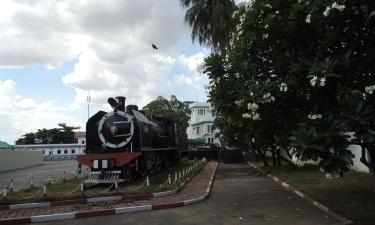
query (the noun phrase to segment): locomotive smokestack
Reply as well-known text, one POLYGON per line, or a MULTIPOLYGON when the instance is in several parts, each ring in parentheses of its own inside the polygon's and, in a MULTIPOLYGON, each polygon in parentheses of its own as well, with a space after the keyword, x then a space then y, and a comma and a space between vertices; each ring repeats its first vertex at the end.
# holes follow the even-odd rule
POLYGON ((125 102, 126 98, 122 96, 120 96, 113 98, 114 97, 110 97, 108 100, 109 105, 110 104, 114 111, 123 111, 124 113, 125 109, 125 102))
POLYGON ((118 111, 119 109, 119 111, 123 111, 124 113, 125 109, 125 105, 126 97, 122 96, 117 96, 116 99, 118 99, 119 103, 118 111))

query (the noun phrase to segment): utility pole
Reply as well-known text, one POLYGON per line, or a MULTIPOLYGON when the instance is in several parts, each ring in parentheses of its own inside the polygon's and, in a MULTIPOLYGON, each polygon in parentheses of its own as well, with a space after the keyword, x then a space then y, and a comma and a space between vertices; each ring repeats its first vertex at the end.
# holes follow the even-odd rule
POLYGON ((89 120, 90 114, 90 104, 91 100, 90 89, 89 89, 87 98, 88 110, 87 115, 89 120))

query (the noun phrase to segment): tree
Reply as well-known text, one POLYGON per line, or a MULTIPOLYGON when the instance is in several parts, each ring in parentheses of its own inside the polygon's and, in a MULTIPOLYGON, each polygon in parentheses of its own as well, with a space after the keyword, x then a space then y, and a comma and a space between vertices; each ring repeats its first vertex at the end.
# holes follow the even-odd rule
POLYGON ((233 13, 237 8, 233 0, 179 0, 184 8, 188 8, 185 15, 185 20, 188 25, 192 28, 191 36, 193 41, 198 40, 199 44, 211 47, 216 51, 225 52, 227 47, 229 43, 229 35, 232 28, 232 22, 231 18, 233 13))
POLYGON ((172 95, 170 99, 171 100, 168 100, 161 96, 157 97, 157 99, 144 106, 143 109, 147 117, 155 116, 164 117, 172 119, 177 122, 183 125, 183 129, 185 130, 188 126, 188 122, 190 119, 190 110, 187 105, 184 104, 178 100, 177 100, 176 96, 172 95))
POLYGON ((61 128, 43 129, 39 129, 34 133, 32 132, 24 134, 22 137, 15 142, 17 145, 26 144, 53 144, 70 143, 74 143, 74 130, 81 128, 79 127, 68 126, 64 123, 60 123, 57 125, 61 128))
POLYGON ((259 149, 257 152, 271 151, 275 155, 281 149, 300 160, 320 160, 320 168, 328 173, 343 175, 352 163, 353 154, 347 150, 348 144, 359 144, 367 151, 374 155, 375 100, 373 93, 375 89, 375 64, 375 45, 372 41, 375 37, 375 14, 372 10, 375 3, 367 0, 349 1, 294 0, 290 1, 276 0, 256 0, 251 4, 241 7, 233 17, 236 29, 231 36, 229 51, 224 54, 211 54, 205 61, 205 71, 210 79, 210 87, 209 98, 218 114, 226 123, 218 123, 219 129, 231 137, 226 139, 241 138, 241 142, 259 149), (353 133, 354 138, 349 138, 349 132, 353 133), (239 132, 226 132, 226 130, 235 130, 239 132))

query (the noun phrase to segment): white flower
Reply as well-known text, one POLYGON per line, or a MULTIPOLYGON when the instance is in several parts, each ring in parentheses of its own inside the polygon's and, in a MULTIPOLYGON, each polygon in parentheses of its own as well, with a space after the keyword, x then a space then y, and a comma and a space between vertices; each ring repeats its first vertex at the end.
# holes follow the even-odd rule
POLYGON ((313 88, 316 84, 318 78, 316 77, 318 76, 314 76, 310 81, 311 86, 313 86, 313 88))
POLYGON ((265 26, 265 28, 266 30, 269 26, 267 23, 265 26))
POLYGON ((272 6, 269 4, 265 4, 265 7, 267 7, 271 9, 272 9, 272 6))
POLYGON ((270 99, 271 102, 274 102, 275 101, 275 97, 273 96, 271 96, 270 99))
POLYGON ((272 78, 278 76, 275 74, 271 74, 271 76, 272 78))
POLYGON ((279 14, 279 11, 276 11, 275 14, 279 14))
POLYGON ((263 94, 263 99, 266 99, 270 97, 271 95, 272 94, 268 93, 264 95, 263 94))
POLYGON ((286 92, 287 91, 287 87, 286 83, 282 83, 280 86, 280 91, 282 92, 286 92))
POLYGON ((267 39, 269 35, 268 34, 268 33, 264 34, 263 35, 263 39, 267 39))
POLYGON ((340 11, 341 12, 344 10, 345 6, 346 5, 339 5, 335 2, 334 2, 331 7, 331 9, 336 9, 340 11))
POLYGON ((371 95, 371 93, 372 95, 375 89, 375 85, 373 85, 371 86, 365 87, 365 91, 366 93, 371 95))
POLYGON ((250 92, 250 96, 253 96, 253 92, 250 92))
POLYGON ((308 117, 311 121, 312 120, 321 119, 322 118, 321 114, 309 114, 308 117))
POLYGON ((248 109, 252 111, 256 111, 259 107, 259 105, 255 103, 248 103, 247 108, 248 106, 248 109))
POLYGON ((311 24, 311 14, 308 14, 305 20, 305 22, 309 24, 310 22, 311 24))
POLYGON ((259 113, 255 113, 257 114, 254 114, 253 118, 252 116, 253 120, 260 120, 260 116, 259 113))
POLYGON ((237 79, 240 77, 239 73, 236 73, 235 76, 237 79))
POLYGON ((246 118, 252 118, 252 115, 248 113, 245 113, 241 115, 243 116, 241 117, 246 118))
POLYGON ((321 78, 320 81, 320 86, 323 86, 321 87, 325 86, 326 78, 321 78))
POLYGON ((364 93, 362 95, 363 100, 366 100, 367 95, 364 93))

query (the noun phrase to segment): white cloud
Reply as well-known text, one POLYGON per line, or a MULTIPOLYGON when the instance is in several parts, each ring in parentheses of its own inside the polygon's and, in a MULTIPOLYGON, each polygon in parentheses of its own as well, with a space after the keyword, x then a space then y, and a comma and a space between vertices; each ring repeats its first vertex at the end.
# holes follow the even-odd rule
POLYGON ((18 94, 17 93, 17 88, 16 83, 12 80, 0 81, 0 116, 1 120, 0 125, 0 140, 9 142, 11 143, 20 137, 23 133, 36 131, 37 129, 57 127, 57 123, 64 122, 71 125, 84 127, 84 124, 80 121, 77 118, 65 115, 66 109, 58 107, 54 101, 50 101, 38 102, 30 98, 26 98, 18 94))
MULTIPOLYGON (((92 102, 100 105, 105 104, 107 97, 121 95, 126 96, 128 103, 144 105, 159 95, 169 94, 167 89, 183 85, 190 88, 186 90, 195 94, 204 94, 203 87, 207 79, 196 73, 196 68, 203 60, 205 53, 201 52, 194 55, 181 54, 191 44, 189 27, 184 24, 184 12, 178 0, 164 0, 160 1, 150 0, 66 0, 62 1, 50 0, 2 0, 0 11, 0 68, 9 67, 26 67, 32 65, 43 65, 50 70, 58 67, 68 60, 77 59, 74 70, 62 78, 62 82, 75 90, 75 100, 64 110, 77 110, 83 108, 89 89, 92 97, 92 102), (187 75, 167 77, 177 65, 183 65, 185 71, 177 71, 178 74, 192 74, 187 75), (159 49, 155 50, 151 47, 151 43, 157 45, 159 49)), ((2 93, 0 97, 9 99, 2 104, 1 113, 9 118, 8 122, 14 125, 8 129, 24 130, 54 126, 61 119, 78 123, 73 117, 63 116, 64 112, 59 113, 54 102, 44 101, 40 102, 17 95, 14 82, 10 81, 3 81, 2 88, 12 89, 13 95, 2 93), (19 109, 21 114, 25 112, 44 115, 45 120, 33 119, 27 115, 26 119, 31 119, 33 125, 21 121, 20 117, 6 114, 8 109, 16 114, 19 109), (18 102, 24 101, 21 107, 11 102, 17 98, 18 102)), ((0 124, 6 124, 4 119, 0 119, 0 124)))
POLYGON ((0 11, 7 12, 0 18, 0 26, 4 29, 0 29, 0 67, 16 67, 40 64, 52 69, 73 58, 78 56, 78 61, 73 72, 63 78, 63 82, 76 90, 76 101, 82 102, 90 88, 94 101, 101 101, 112 95, 119 94, 127 96, 131 102, 142 104, 166 91, 160 89, 168 72, 175 63, 174 54, 182 49, 182 45, 190 42, 188 33, 189 31, 183 20, 184 12, 178 1, 172 0, 155 1, 151 0, 130 0, 126 1, 118 0, 103 1, 99 0, 82 1, 72 0, 61 1, 47 0, 39 0, 27 1, 23 0, 11 1, 6 0, 0 11), (155 44, 160 48, 157 50, 152 49, 151 43, 155 44))
POLYGON ((187 56, 184 54, 180 55, 178 58, 179 62, 180 62, 185 66, 190 69, 190 70, 195 71, 197 70, 198 66, 202 64, 206 55, 202 52, 198 52, 197 54, 191 56, 187 56))

